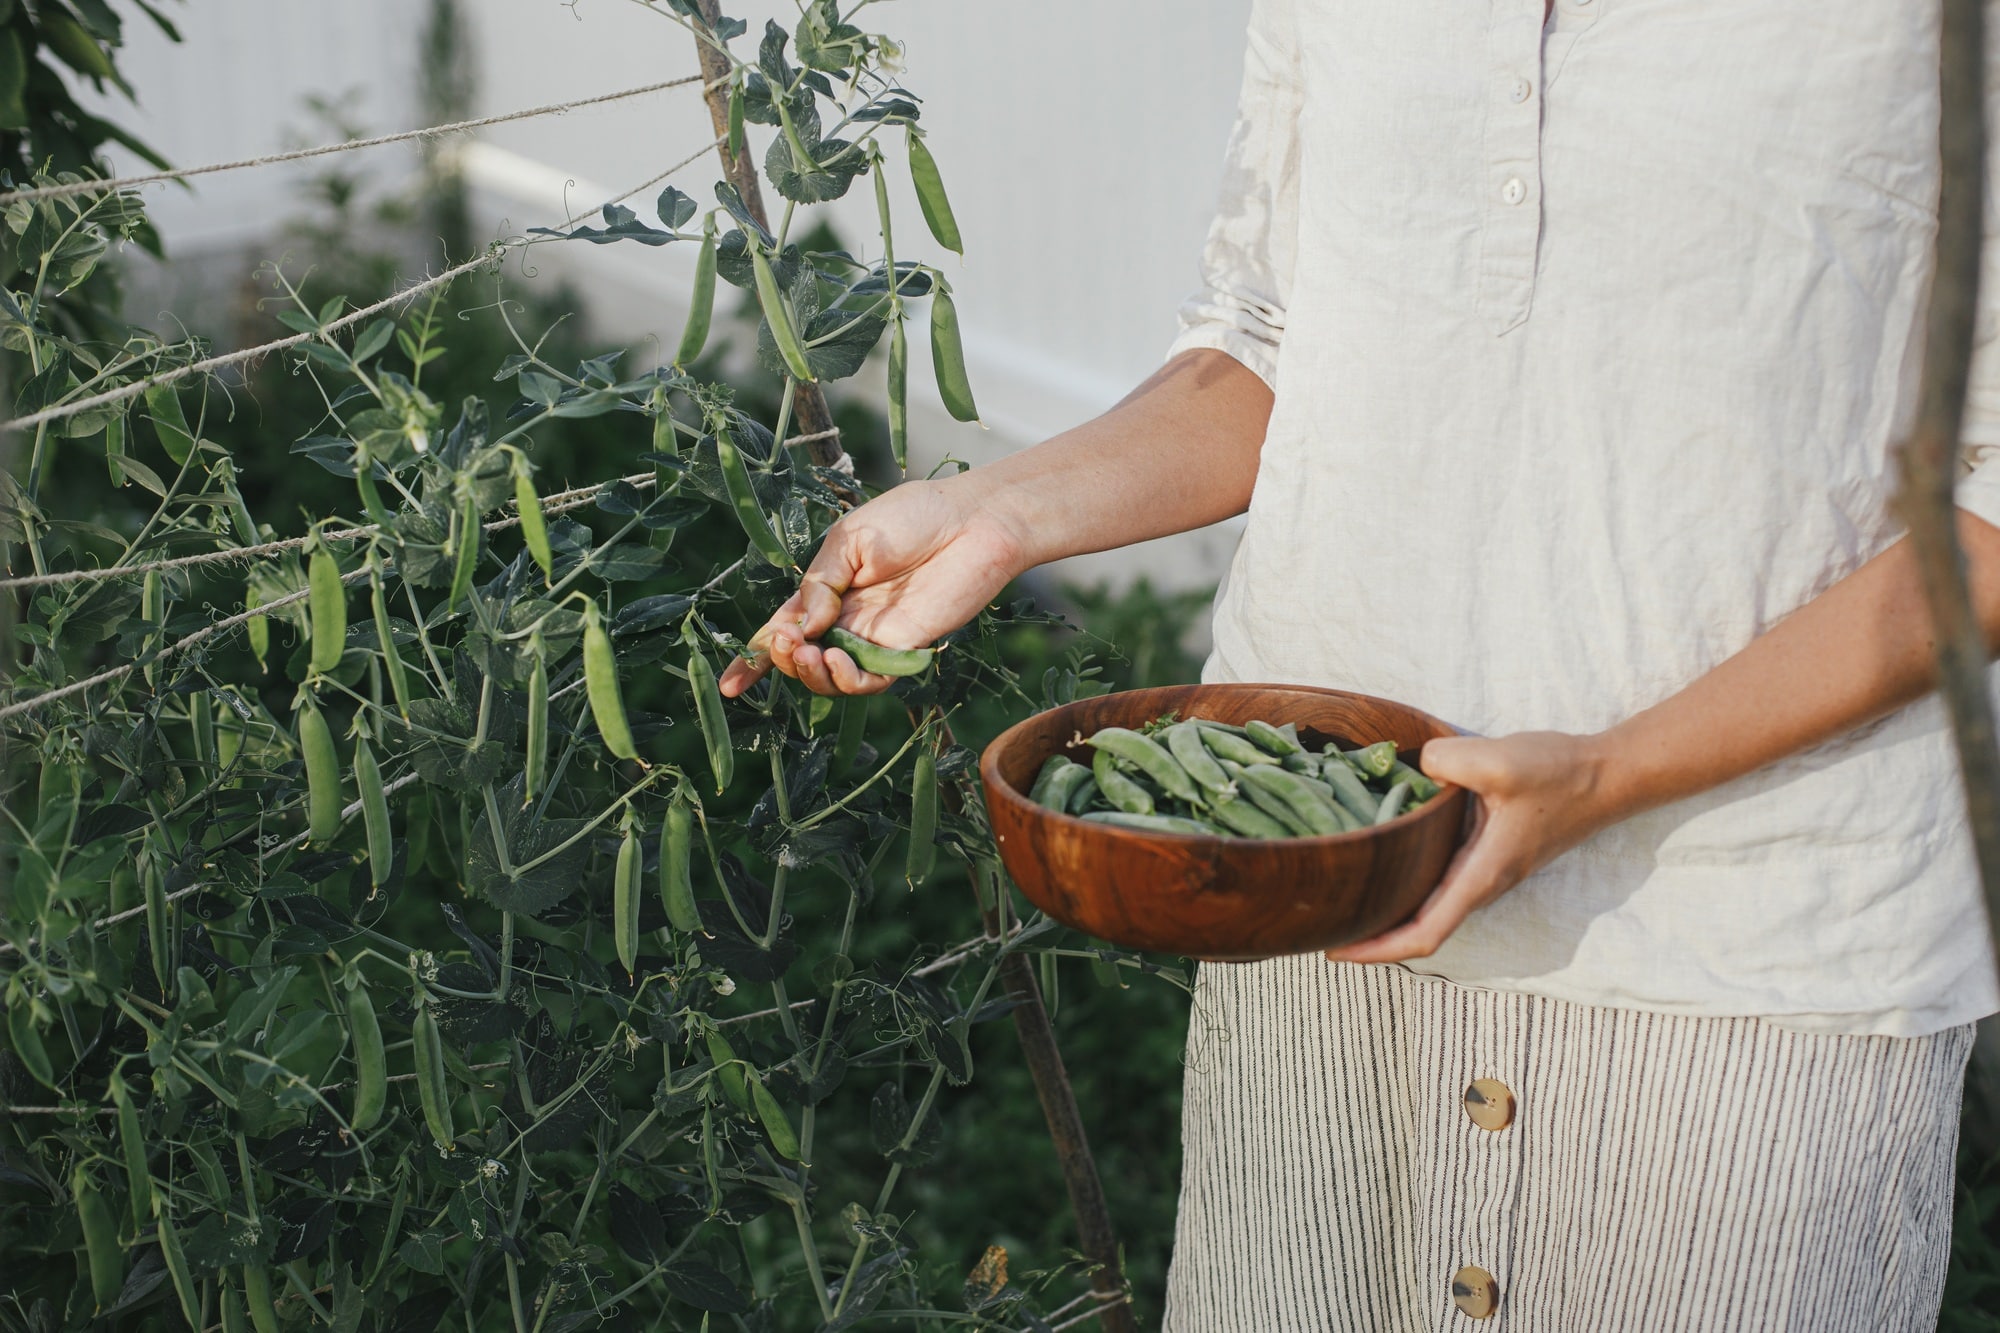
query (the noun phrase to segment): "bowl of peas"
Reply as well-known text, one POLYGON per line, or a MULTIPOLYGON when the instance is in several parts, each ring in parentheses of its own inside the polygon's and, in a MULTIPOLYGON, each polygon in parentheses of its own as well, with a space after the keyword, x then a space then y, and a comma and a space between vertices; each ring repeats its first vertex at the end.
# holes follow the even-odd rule
POLYGON ((1081 700, 1031 717, 1000 735, 982 754, 981 774, 1001 861, 1029 899, 1066 925, 1119 945, 1218 961, 1249 961, 1332 948, 1374 935, 1406 919, 1436 885, 1465 835, 1466 791, 1425 777, 1416 764, 1423 743, 1454 731, 1427 713, 1386 699, 1302 685, 1216 684, 1137 690, 1081 700))

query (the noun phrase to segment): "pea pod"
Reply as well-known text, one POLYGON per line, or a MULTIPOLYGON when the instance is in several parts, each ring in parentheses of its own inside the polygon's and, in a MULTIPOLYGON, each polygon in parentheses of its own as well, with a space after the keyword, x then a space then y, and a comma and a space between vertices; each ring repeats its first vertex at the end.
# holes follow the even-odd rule
POLYGON ((905 321, 899 316, 894 320, 887 366, 887 413, 893 462, 899 471, 908 471, 908 437, 907 366, 908 354, 905 321))
POLYGON ((788 371, 794 379, 804 382, 813 382, 815 378, 768 259, 763 250, 752 241, 751 252, 755 290, 765 319, 771 328, 773 340, 788 371))
POLYGON ((105 453, 109 480, 113 486, 121 487, 126 484, 126 477, 122 462, 126 455, 125 443, 126 419, 121 415, 112 419, 107 425, 105 431, 105 453))
POLYGON ((1116 760, 1109 750, 1100 749, 1095 753, 1092 766, 1093 776, 1102 797, 1118 810, 1134 814, 1152 814, 1156 808, 1152 794, 1118 768, 1116 760))
POLYGON ((315 843, 331 843, 339 834, 342 823, 342 793, 338 753, 328 723, 309 698, 302 702, 298 717, 299 742, 308 784, 308 837, 315 843))
POLYGON ((476 569, 482 535, 479 520, 479 511, 473 489, 468 485, 462 504, 457 526, 455 566, 447 600, 447 610, 455 609, 469 592, 476 569))
POLYGON ((533 658, 528 688, 524 777, 524 804, 537 796, 543 787, 547 765, 549 690, 544 647, 537 631, 531 635, 529 650, 533 658))
POLYGON ((749 1089, 757 1115, 775 1151, 789 1160, 798 1161, 801 1156, 801 1147, 796 1132, 775 1097, 761 1080, 749 1080, 749 1089))
POLYGON ((673 927, 684 932, 701 932, 703 925, 695 898, 691 875, 694 828, 694 817, 690 802, 677 793, 669 805, 664 824, 660 861, 660 892, 663 906, 673 927))
POLYGON ((357 1132, 365 1132, 378 1122, 385 1106, 387 1081, 385 1045, 371 997, 365 985, 358 985, 347 992, 346 1007, 356 1073, 354 1098, 349 1124, 357 1132))
POLYGON ((255 1263, 242 1266, 241 1275, 245 1301, 256 1333, 280 1333, 280 1326, 270 1288, 268 1271, 260 1265, 255 1263))
POLYGON ((1213 727, 1205 722, 1198 724, 1203 744, 1219 759, 1246 766, 1257 765, 1276 765, 1279 760, 1244 738, 1213 727))
POLYGON ((736 517, 753 546, 768 563, 779 568, 790 568, 794 561, 773 528, 759 502, 740 451, 727 430, 718 430, 715 435, 719 467, 736 517))
POLYGON ((192 1277, 178 1233, 167 1209, 162 1208, 157 1219, 157 1231, 160 1248, 183 1314, 191 1328, 199 1329, 201 1325, 199 1292, 192 1277))
POLYGON ((1092 771, 1086 766, 1065 762, 1065 766, 1053 774, 1047 787, 1037 803, 1047 808, 1067 812, 1078 791, 1087 783, 1094 781, 1092 771))
MULTIPOLYGON (((169 993, 174 972, 171 956, 174 934, 164 888, 164 877, 156 861, 147 856, 141 870, 145 896, 145 915, 151 964, 163 995, 169 993)), ((28 1030, 34 1031, 31 1023, 28 1030)))
POLYGON ((1383 741, 1358 749, 1344 752, 1344 757, 1370 777, 1383 778, 1388 777, 1396 762, 1398 753, 1396 745, 1390 741, 1383 741))
POLYGON ((698 649, 689 654, 687 673, 718 794, 725 790, 733 777, 734 765, 733 740, 712 666, 698 649))
POLYGON ((1378 825, 1388 823, 1402 813, 1412 791, 1411 785, 1406 782, 1399 782, 1394 784, 1384 796, 1374 818, 1373 823, 1378 825))
POLYGON ((1066 807, 1066 812, 1072 815, 1079 815, 1091 808, 1093 802, 1098 798, 1100 790, 1093 773, 1087 773, 1071 796, 1066 807))
POLYGON ((864 696, 846 698, 840 703, 841 717, 829 771, 836 775, 844 774, 852 764, 866 735, 869 697, 864 696))
POLYGON ((1332 791, 1336 799, 1365 826, 1374 822, 1380 802, 1344 759, 1327 762, 1322 771, 1321 778, 1332 791))
POLYGON ((936 857, 936 833, 939 797, 935 757, 927 746, 922 746, 913 767, 910 839, 906 861, 906 880, 914 888, 927 880, 934 866, 936 857))
POLYGON ((964 359, 962 337, 954 302, 948 293, 940 290, 933 296, 930 314, 930 337, 934 368, 941 400, 949 414, 956 420, 968 422, 977 420, 979 415, 973 397, 964 359))
POLYGON ((1284 838, 1295 836, 1292 827, 1259 807, 1246 794, 1217 800, 1209 806, 1209 815, 1214 822, 1241 836, 1262 839, 1284 838))
MULTIPOLYGON (((261 614, 249 616, 245 624, 247 639, 260 668, 266 668, 266 661, 269 651, 269 630, 268 617, 261 614)), ((246 590, 244 606, 247 613, 263 603, 260 593, 253 587, 246 590)))
POLYGON ((639 896, 643 859, 636 825, 628 821, 617 856, 614 883, 614 938, 618 960, 629 975, 635 973, 639 930, 639 896))
POLYGON ((114 1104, 120 1148, 127 1176, 130 1209, 135 1226, 142 1226, 151 1215, 154 1204, 147 1148, 138 1112, 121 1075, 115 1073, 110 1080, 110 1093, 114 1104))
POLYGON ((1230 793, 1232 782, 1203 742, 1199 728, 1192 722, 1181 722, 1168 727, 1160 734, 1169 753, 1195 783, 1209 793, 1218 795, 1230 793))
POLYGON ((956 253, 963 254, 961 235, 944 188, 935 159, 919 135, 911 130, 907 138, 910 171, 921 211, 932 234, 939 244, 956 253))
POLYGON ((387 608, 384 581, 378 568, 371 579, 371 609, 391 691, 399 713, 406 721, 409 717, 410 691, 406 667, 396 646, 387 608))
POLYGON ((1087 742, 1098 751, 1108 751, 1116 758, 1136 768, 1169 795, 1192 804, 1205 802, 1203 791, 1167 750, 1150 738, 1128 728, 1109 727, 1098 730, 1087 742))
POLYGON ((1419 804, 1430 799, 1439 792, 1438 784, 1414 767, 1398 759, 1392 766, 1389 776, 1396 781, 1409 783, 1412 789, 1412 799, 1419 804))
POLYGON ((98 1312, 115 1304, 124 1280, 124 1255, 118 1241, 116 1221, 109 1206, 96 1189, 86 1168, 79 1164, 73 1171, 71 1181, 72 1197, 84 1240, 93 1297, 98 1312))
POLYGON ((323 546, 315 549, 308 562, 308 599, 310 642, 310 668, 315 674, 330 671, 338 665, 344 650, 346 629, 346 594, 335 559, 323 546))
POLYGON ((357 737, 353 763, 360 797, 369 858, 371 885, 378 888, 389 878, 393 869, 393 853, 392 830, 384 787, 378 764, 366 739, 357 737))
POLYGON ((207 769, 217 766, 219 753, 217 748, 212 697, 207 689, 197 690, 190 700, 190 722, 197 760, 207 769))
POLYGON ((637 760, 637 749, 628 724, 620 691, 615 653, 609 635, 603 628, 595 602, 586 602, 583 642, 583 660, 588 703, 606 749, 618 759, 637 760))
POLYGON ((728 107, 727 134, 727 153, 733 160, 743 149, 746 137, 745 123, 746 115, 744 86, 740 81, 732 84, 728 107))
POLYGON ((1291 836, 1316 836, 1315 829, 1296 814, 1289 803, 1262 786, 1248 780, 1249 766, 1237 764, 1230 760, 1222 760, 1223 766, 1237 786, 1239 797, 1284 827, 1291 836))
POLYGON ((706 228, 696 263, 688 317, 672 363, 677 367, 685 368, 697 359, 705 346, 711 325, 716 275, 716 241, 712 223, 706 228))
POLYGON ((891 677, 905 677, 921 673, 930 666, 934 656, 933 649, 897 649, 878 644, 841 627, 836 626, 827 630, 824 637, 827 645, 841 649, 864 671, 891 677))
POLYGON ((1302 753, 1303 749, 1295 738, 1276 726, 1260 720, 1251 720, 1244 725, 1247 738, 1268 753, 1280 758, 1302 753))
POLYGON ((1051 783, 1056 775, 1066 768, 1082 766, 1075 764, 1065 756, 1057 754, 1050 757, 1038 772, 1037 776, 1028 793, 1029 799, 1036 804, 1047 805, 1046 797, 1051 783))
POLYGON ((1228 836, 1227 831, 1205 821, 1178 816, 1113 811, 1092 811, 1081 817, 1086 820, 1145 832, 1172 833, 1195 836, 1216 837, 1228 836))
POLYGON ((524 543, 532 557, 543 572, 546 581, 553 577, 553 553, 540 500, 525 466, 517 466, 513 477, 517 512, 524 543))
POLYGON ((706 1044, 721 1087, 727 1100, 740 1111, 749 1115, 753 1110, 743 1066, 728 1042, 718 1031, 711 1029, 706 1033, 706 1044))
POLYGON ((242 1301, 233 1287, 223 1283, 217 1291, 222 1333, 248 1333, 242 1301))
POLYGON ((1360 826, 1354 820, 1344 818, 1331 797, 1318 782, 1276 767, 1245 767, 1242 780, 1285 803, 1292 814, 1316 836, 1328 836, 1351 831, 1360 826))
POLYGON ((436 1144, 447 1152, 455 1148, 455 1136, 451 1116, 450 1100, 443 1057, 442 1040, 435 1017, 429 1004, 420 998, 412 1028, 416 1079, 423 1116, 436 1144))

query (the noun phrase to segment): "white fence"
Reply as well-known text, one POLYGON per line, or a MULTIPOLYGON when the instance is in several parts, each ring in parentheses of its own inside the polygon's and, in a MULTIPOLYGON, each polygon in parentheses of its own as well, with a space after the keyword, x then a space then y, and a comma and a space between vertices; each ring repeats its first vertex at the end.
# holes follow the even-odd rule
MULTIPOLYGON (((941 253, 960 297, 970 368, 988 430, 959 425, 935 410, 912 410, 917 464, 952 456, 977 461, 1023 446, 1105 409, 1157 364, 1194 273, 1194 258, 1211 209, 1238 77, 1248 0, 1159 0, 1143 5, 1048 0, 911 0, 861 9, 857 23, 885 28, 908 43, 907 84, 927 99, 924 118, 966 237, 963 263, 941 253)), ((350 0, 336 8, 300 0, 201 0, 174 13, 188 41, 174 47, 136 19, 125 64, 142 104, 116 114, 179 165, 250 155, 325 137, 304 108, 308 95, 343 96, 370 133, 417 125, 415 39, 425 7, 417 0, 350 0)), ((710 131, 692 88, 488 130, 466 152, 476 225, 498 233, 546 223, 642 180, 700 145, 710 131)), ((691 41, 676 25, 628 0, 464 0, 479 72, 477 115, 634 86, 694 70, 691 41)), ((678 330, 690 256, 670 248, 548 246, 536 249, 536 267, 574 283, 589 300, 594 327, 613 340, 678 330)), ((171 253, 188 257, 255 243, 298 206, 303 169, 230 173, 150 196, 171 253)), ((1172 587, 1213 582, 1235 541, 1233 523, 1195 534, 1072 562, 1059 575, 1084 581, 1144 574, 1172 587)), ((864 188, 839 206, 834 223, 858 250, 873 236, 872 194, 864 188)), ((681 183, 704 199, 713 159, 688 169, 681 183)), ((774 0, 726 5, 759 26, 774 0)), ((897 215, 920 236, 914 200, 898 189, 897 215)), ((931 400, 917 387, 929 360, 913 354, 913 399, 931 400)), ((380 163, 390 175, 415 161, 406 152, 380 163)), ((860 392, 880 383, 864 370, 860 392)))

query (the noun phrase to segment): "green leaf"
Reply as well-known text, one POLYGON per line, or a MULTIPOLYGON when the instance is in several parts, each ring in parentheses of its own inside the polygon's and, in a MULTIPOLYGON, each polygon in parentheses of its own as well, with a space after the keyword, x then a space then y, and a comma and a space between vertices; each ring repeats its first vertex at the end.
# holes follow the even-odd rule
POLYGON ((24 96, 27 80, 27 61, 18 35, 11 27, 0 31, 0 129, 21 130, 28 126, 28 116, 24 96))
POLYGON ((177 465, 186 463, 194 447, 195 438, 189 428, 176 390, 170 385, 156 385, 147 389, 144 395, 147 411, 163 449, 177 465))
POLYGON ((354 341, 352 355, 354 361, 363 362, 373 357, 387 346, 395 331, 393 322, 386 319, 379 319, 370 324, 354 341))
POLYGON ((848 141, 836 138, 824 140, 813 150, 814 158, 801 162, 795 154, 788 136, 781 134, 774 138, 765 158, 765 171, 778 193, 787 199, 803 203, 818 203, 838 199, 846 193, 855 178, 867 169, 868 163, 862 152, 848 141))
POLYGON ((536 916, 566 899, 582 887, 581 872, 590 855, 589 839, 578 839, 573 845, 531 869, 525 866, 580 831, 587 821, 563 819, 537 821, 525 813, 504 832, 508 847, 508 866, 501 867, 490 822, 483 813, 474 823, 467 851, 468 884, 501 910, 536 916))
POLYGON ((680 1261, 662 1273, 662 1280, 673 1296, 701 1310, 727 1315, 742 1314, 749 1310, 749 1303, 737 1287, 718 1269, 705 1259, 693 1258, 680 1261))
POLYGON ((649 546, 623 543, 607 550, 594 553, 587 562, 590 571, 607 582, 642 580, 658 576, 672 566, 673 562, 667 554, 649 546))

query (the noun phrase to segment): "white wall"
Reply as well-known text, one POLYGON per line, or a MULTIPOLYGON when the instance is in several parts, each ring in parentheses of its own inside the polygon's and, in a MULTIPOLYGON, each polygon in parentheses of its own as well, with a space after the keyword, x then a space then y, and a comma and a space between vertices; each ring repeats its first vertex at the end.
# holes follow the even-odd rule
MULTIPOLYGON (((949 455, 976 461, 1031 443, 1106 408, 1157 364, 1192 278, 1234 100, 1249 0, 1067 0, 915 0, 861 10, 862 27, 880 26, 908 44, 906 85, 927 99, 924 118, 966 238, 963 262, 932 246, 898 171, 892 177, 902 248, 942 262, 957 290, 974 384, 988 429, 958 425, 931 406, 913 410, 919 464, 949 455)), ((175 48, 137 22, 126 64, 143 106, 119 115, 178 164, 264 153, 315 137, 303 98, 361 89, 360 112, 372 133, 414 125, 414 36, 424 8, 418 0, 348 0, 338 8, 297 0, 201 0, 176 12, 188 42, 175 48)), ((484 131, 465 159, 475 190, 475 223, 498 235, 553 222, 570 213, 639 182, 700 146, 709 126, 692 87, 484 131)), ((633 86, 694 70, 691 40, 674 23, 627 0, 466 0, 480 67, 481 115, 633 86)), ((689 255, 676 248, 545 246, 533 262, 583 288, 596 326, 611 339, 677 331, 689 255)), ((170 247, 184 254, 244 239, 295 210, 300 169, 209 176, 191 193, 157 189, 151 198, 170 247)), ((1232 524, 1075 563, 1060 574, 1086 581, 1143 572, 1175 587, 1214 581, 1235 539, 1232 524)), ((836 208, 835 224, 856 251, 875 251, 872 195, 865 181, 836 208)), ((706 157, 674 180, 707 203, 715 172, 706 157)), ((753 22, 746 50, 767 12, 792 9, 780 0, 727 5, 753 22)), ((880 376, 865 370, 845 391, 879 393, 880 376)), ((406 170, 414 155, 384 149, 383 171, 406 170)), ((929 363, 919 350, 912 368, 914 392, 929 363)))

